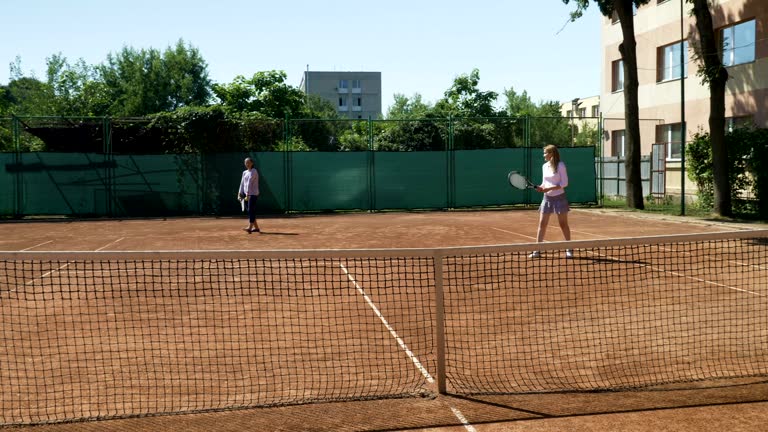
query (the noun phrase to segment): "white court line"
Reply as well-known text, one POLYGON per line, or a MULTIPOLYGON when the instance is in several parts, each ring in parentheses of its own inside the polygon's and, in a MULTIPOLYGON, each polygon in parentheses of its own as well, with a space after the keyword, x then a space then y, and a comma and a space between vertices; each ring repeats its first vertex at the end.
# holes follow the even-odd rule
MULTIPOLYGON (((430 384, 434 383, 434 379, 420 362, 415 355, 386 320, 383 315, 350 273, 343 263, 339 263, 340 267, 344 271, 348 278, 354 285, 357 290, 363 297, 368 304, 390 333, 395 339, 411 360, 425 377, 430 384)), ((449 407, 457 418, 469 432, 477 432, 475 428, 471 425, 460 411, 453 407, 449 407)))
POLYGON ((119 242, 124 239, 126 238, 124 237, 119 239, 118 239, 102 247, 95 250, 96 251, 100 251, 110 246, 119 242))
POLYGON ((451 407, 451 411, 453 411, 453 416, 454 414, 458 420, 463 424, 465 429, 471 432, 477 432, 477 429, 468 422, 466 417, 457 409, 453 407, 451 407))
POLYGON ((360 286, 344 265, 343 263, 339 263, 340 266, 347 276, 349 280, 353 283, 357 290, 363 297, 375 313, 408 356, 424 376, 430 384, 435 382, 433 378, 408 347, 386 320, 373 302, 360 286))
POLYGON ((573 232, 583 234, 605 238, 609 238, 611 237, 599 234, 591 233, 583 231, 575 230, 571 229, 572 234, 573 232))
POLYGON ((589 251, 586 252, 606 258, 618 262, 635 265, 648 268, 659 273, 664 273, 704 283, 747 293, 763 297, 767 297, 768 295, 726 285, 704 279, 698 278, 680 273, 661 269, 650 265, 629 261, 624 260, 607 255, 589 251))
POLYGON ((493 229, 507 233, 512 234, 530 239, 536 240, 536 238, 515 232, 502 229, 494 227, 490 227, 493 229))
MULTIPOLYGON (((751 294, 764 297, 768 296, 768 295, 726 285, 703 279, 698 278, 660 269, 645 264, 629 263, 647 267, 655 271, 669 274, 705 283, 751 294)), ((748 264, 740 262, 728 260, 727 262, 734 264, 760 269, 766 269, 763 266, 748 264)), ((536 240, 535 238, 518 233, 498 228, 492 227, 492 229, 536 240)), ((594 236, 608 238, 610 237, 604 235, 575 230, 570 230, 573 232, 594 236)), ((627 262, 620 259, 597 253, 588 251, 588 253, 608 258, 620 262, 627 262)), ((662 247, 663 250, 682 253, 673 249, 662 247)), ((692 255, 690 252, 681 252, 685 254, 692 255)))
MULTIPOLYGON (((727 288, 752 294, 765 297, 768 295, 759 293, 722 284, 707 280, 681 274, 652 267, 653 266, 642 265, 648 267, 653 270, 660 272, 668 273, 673 275, 690 279, 702 282, 709 284, 727 288)), ((726 260, 727 263, 764 270, 768 268, 768 267, 730 260, 726 260)), ((679 251, 675 249, 660 246, 660 249, 671 252, 680 253, 687 255, 694 255, 693 253, 685 251, 679 251)), ((607 238, 610 238, 604 235, 582 231, 578 231, 572 230, 572 232, 607 238)), ((604 255, 596 254, 616 260, 617 259, 604 255)))
POLYGON ((32 249, 46 244, 54 242, 52 241, 54 240, 50 240, 45 242, 20 250, 23 251, 27 251, 32 249))
MULTIPOLYGON (((67 263, 57 268, 45 273, 39 277, 31 280, 26 283, 27 286, 35 282, 36 280, 45 278, 58 271, 68 267, 71 263, 67 263)), ((124 237, 103 246, 95 251, 99 251, 124 239, 124 237)), ((44 244, 46 243, 41 243, 44 244)), ((41 245, 36 245, 39 246, 41 245)))
POLYGON ((473 432, 477 432, 477 430, 473 427, 459 410, 453 407, 449 407, 453 413, 457 418, 464 426, 467 431, 473 432))
MULTIPOLYGON (((767 270, 768 266, 764 266, 739 262, 740 261, 727 260, 728 263, 734 264, 747 267, 763 270, 767 270)), ((570 230, 573 232, 594 236, 606 238, 611 238, 611 237, 599 234, 586 232, 584 231, 570 230)), ((689 252, 682 251, 678 251, 674 249, 664 247, 660 247, 660 249, 672 252, 685 254, 688 255, 693 255, 693 253, 689 252)))
MULTIPOLYGON (((26 283, 26 285, 29 285, 33 283, 37 280, 40 279, 40 280, 58 271, 67 267, 71 263, 67 263, 57 268, 46 273, 45 273, 38 278, 35 278, 26 283)), ((12 292, 16 290, 12 290, 11 292, 12 292)))

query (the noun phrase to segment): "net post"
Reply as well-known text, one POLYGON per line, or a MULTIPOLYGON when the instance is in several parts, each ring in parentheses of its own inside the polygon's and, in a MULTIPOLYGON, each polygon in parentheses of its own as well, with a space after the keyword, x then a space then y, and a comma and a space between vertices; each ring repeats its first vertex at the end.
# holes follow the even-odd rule
POLYGON ((437 364, 437 372, 436 377, 438 392, 441 394, 446 394, 446 385, 445 354, 446 352, 445 345, 444 308, 443 271, 443 261, 444 255, 440 250, 436 250, 433 256, 435 291, 435 333, 437 364))

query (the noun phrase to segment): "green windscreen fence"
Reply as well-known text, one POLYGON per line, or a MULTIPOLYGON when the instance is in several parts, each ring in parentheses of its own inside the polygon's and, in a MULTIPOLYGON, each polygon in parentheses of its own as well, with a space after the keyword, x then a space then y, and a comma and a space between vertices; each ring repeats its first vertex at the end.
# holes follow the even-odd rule
POLYGON ((382 152, 374 153, 373 173, 375 198, 373 210, 392 209, 450 208, 449 199, 448 152, 415 151, 417 152, 382 152))
MULTIPOLYGON (((370 191, 369 160, 370 156, 368 152, 294 152, 289 155, 290 159, 290 210, 302 212, 309 211, 370 209, 370 191)), ((265 179, 268 174, 264 172, 265 179)))
POLYGON ((20 154, 19 162, 5 167, 15 179, 14 183, 15 187, 14 194, 17 198, 17 215, 108 215, 107 200, 107 192, 110 187, 108 180, 109 167, 113 162, 105 159, 104 155, 92 153, 57 153, 32 152, 20 154))
POLYGON ((513 203, 521 203, 528 204, 541 199, 541 194, 531 191, 522 191, 511 187, 508 182, 507 175, 510 171, 515 170, 529 177, 532 181, 537 178, 541 179, 540 170, 531 170, 531 152, 538 149, 518 148, 512 149, 468 150, 455 151, 455 207, 490 206, 495 206, 513 203))
POLYGON ((17 201, 16 203, 18 186, 16 183, 19 177, 12 169, 7 169, 16 165, 18 155, 15 153, 0 153, 0 166, 3 166, 0 170, 0 215, 17 215, 17 208, 17 201))
POLYGON ((120 215, 137 216, 146 216, 170 214, 195 214, 202 213, 204 196, 202 189, 203 183, 200 155, 185 154, 181 155, 114 155, 115 166, 112 173, 112 202, 116 207, 115 212, 120 215))
MULTIPOLYGON (((259 210, 264 213, 307 212, 343 210, 437 209, 535 204, 542 196, 534 191, 520 191, 509 187, 506 177, 510 170, 520 171, 536 182, 541 181, 542 150, 537 147, 476 150, 423 151, 271 152, 250 153, 260 174, 259 210)), ((222 215, 237 214, 240 210, 236 197, 243 168, 244 153, 124 155, 92 153, 33 152, 0 153, 0 216, 62 215, 67 216, 162 216, 207 214, 222 215)), ((573 204, 597 203, 594 147, 560 148, 562 159, 567 163, 570 183, 566 193, 573 204)))

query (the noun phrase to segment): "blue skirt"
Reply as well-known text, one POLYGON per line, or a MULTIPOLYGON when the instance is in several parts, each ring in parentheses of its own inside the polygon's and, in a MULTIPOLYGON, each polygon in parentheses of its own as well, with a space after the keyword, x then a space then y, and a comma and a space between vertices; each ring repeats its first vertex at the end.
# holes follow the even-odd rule
POLYGON ((539 213, 553 213, 560 214, 569 212, 569 203, 567 197, 565 193, 555 196, 549 196, 545 194, 543 198, 542 202, 539 208, 539 213))

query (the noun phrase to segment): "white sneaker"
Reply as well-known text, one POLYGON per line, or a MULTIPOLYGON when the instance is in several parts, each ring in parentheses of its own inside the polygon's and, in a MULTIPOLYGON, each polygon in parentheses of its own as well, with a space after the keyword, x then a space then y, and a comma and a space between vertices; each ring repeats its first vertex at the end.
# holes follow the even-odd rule
POLYGON ((539 251, 535 251, 528 255, 528 258, 540 258, 540 256, 541 256, 539 251))
POLYGON ((569 249, 566 249, 565 256, 569 259, 574 257, 573 250, 569 249))

